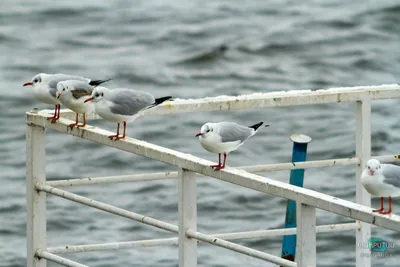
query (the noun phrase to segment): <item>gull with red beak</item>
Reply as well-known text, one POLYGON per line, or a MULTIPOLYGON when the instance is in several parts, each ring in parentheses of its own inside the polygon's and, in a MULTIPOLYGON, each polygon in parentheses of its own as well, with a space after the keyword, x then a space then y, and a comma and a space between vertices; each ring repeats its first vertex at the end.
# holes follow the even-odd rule
POLYGON ((361 177, 361 182, 367 192, 373 195, 380 197, 380 209, 373 210, 373 212, 377 212, 380 214, 391 214, 392 210, 392 197, 396 197, 400 196, 400 167, 392 164, 381 164, 378 160, 374 159, 370 159, 367 163, 366 167, 363 171, 361 177), (384 197, 388 197, 389 205, 389 209, 385 212, 384 205, 384 197))
POLYGON ((173 97, 170 96, 156 98, 152 95, 148 93, 129 89, 119 88, 111 90, 104 87, 96 87, 93 91, 91 97, 83 101, 86 103, 92 101, 95 103, 95 112, 103 119, 117 123, 117 131, 115 135, 108 136, 110 140, 117 140, 125 138, 126 134, 126 122, 132 121, 141 116, 143 111, 156 106, 173 97), (124 128, 122 137, 119 133, 120 123, 123 123, 124 128))
MULTIPOLYGON (((210 165, 217 170, 225 169, 227 154, 237 149, 242 145, 243 145, 244 141, 256 134, 261 126, 264 124, 261 122, 251 126, 244 126, 231 122, 220 122, 218 123, 207 123, 202 126, 200 132, 195 136, 199 138, 200 143, 204 149, 212 153, 218 153, 219 159, 219 163, 216 165, 210 165), (224 158, 223 165, 221 162, 221 154, 224 154, 224 158)), ((269 125, 264 126, 268 127, 269 125)))
POLYGON ((78 80, 86 82, 92 86, 96 86, 110 80, 91 80, 91 79, 78 76, 62 74, 51 74, 41 73, 34 76, 31 81, 23 84, 23 86, 33 86, 33 94, 36 99, 41 102, 48 104, 55 105, 55 111, 53 117, 47 119, 54 123, 59 119, 60 113, 60 102, 56 97, 57 89, 57 85, 60 81, 71 80, 78 80))

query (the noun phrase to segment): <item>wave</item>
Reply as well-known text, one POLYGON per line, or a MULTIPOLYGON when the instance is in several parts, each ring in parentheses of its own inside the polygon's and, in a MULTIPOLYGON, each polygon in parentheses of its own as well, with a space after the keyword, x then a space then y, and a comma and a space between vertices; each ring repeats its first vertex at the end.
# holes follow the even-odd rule
POLYGON ((225 53, 228 49, 227 45, 223 44, 219 46, 214 48, 210 51, 203 52, 194 54, 184 59, 178 61, 174 64, 190 64, 207 63, 211 62, 216 61, 223 57, 225 53))

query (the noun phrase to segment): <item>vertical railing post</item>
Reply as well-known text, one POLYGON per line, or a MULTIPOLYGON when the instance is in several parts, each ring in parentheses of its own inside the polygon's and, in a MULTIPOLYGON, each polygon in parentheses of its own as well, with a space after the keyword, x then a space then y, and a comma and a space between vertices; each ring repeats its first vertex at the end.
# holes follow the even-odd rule
POLYGON ((179 217, 179 267, 197 267, 197 239, 188 238, 186 235, 186 231, 190 229, 197 232, 197 206, 196 173, 194 172, 183 169, 179 169, 178 185, 178 189, 179 197, 178 201, 179 217))
MULTIPOLYGON (((356 104, 356 155, 360 160, 360 164, 356 166, 356 202, 366 206, 371 206, 371 201, 370 196, 361 184, 360 179, 363 169, 370 158, 371 154, 371 100, 368 94, 364 96, 362 101, 358 101, 356 104)), ((371 267, 371 260, 369 257, 365 257, 365 248, 371 235, 371 228, 370 224, 360 222, 360 228, 356 232, 356 267, 371 267)))
POLYGON ((296 246, 297 250, 296 261, 298 267, 316 267, 316 211, 315 207, 309 206, 305 204, 301 203, 297 203, 297 242, 296 246))
POLYGON ((45 128, 36 125, 28 124, 26 134, 26 178, 27 222, 27 266, 32 267, 46 267, 46 259, 40 259, 35 257, 36 249, 46 249, 46 193, 36 190, 35 185, 37 182, 46 182, 45 165, 45 128))
MULTIPOLYGON (((290 138, 293 142, 292 161, 294 165, 296 161, 297 162, 301 162, 306 161, 307 149, 308 144, 312 139, 308 136, 300 134, 293 134, 290 138)), ((288 260, 294 261, 296 252, 296 235, 286 235, 283 239, 282 244, 282 248, 281 257, 288 260)), ((292 200, 288 200, 286 211, 285 228, 296 228, 296 202, 292 200)), ((303 188, 304 176, 304 169, 298 169, 294 170, 291 170, 290 177, 290 184, 298 186, 303 188)))

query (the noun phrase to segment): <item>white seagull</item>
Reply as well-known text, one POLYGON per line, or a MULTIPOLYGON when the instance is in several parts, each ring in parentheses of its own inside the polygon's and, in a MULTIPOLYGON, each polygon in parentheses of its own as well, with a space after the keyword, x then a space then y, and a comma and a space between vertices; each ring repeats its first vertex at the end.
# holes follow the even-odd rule
POLYGON ((361 182, 367 192, 373 195, 380 197, 380 209, 373 210, 373 212, 377 212, 381 214, 390 214, 392 211, 392 197, 396 197, 400 196, 400 167, 392 164, 381 164, 378 160, 374 159, 370 159, 367 163, 366 167, 363 171, 361 177, 361 182), (384 197, 388 197, 389 201, 389 210, 385 211, 384 208, 384 197))
POLYGON ((94 103, 84 103, 84 101, 91 97, 92 92, 94 87, 85 81, 73 80, 65 80, 67 81, 62 81, 57 84, 57 99, 66 107, 76 112, 76 118, 75 123, 68 125, 72 129, 76 126, 78 128, 86 126, 86 115, 95 111, 94 103), (79 114, 83 114, 83 124, 79 124, 78 120, 79 118, 79 114))
MULTIPOLYGON (((210 165, 217 170, 225 169, 227 153, 228 154, 243 145, 244 141, 257 133, 259 128, 264 122, 260 122, 254 125, 246 127, 232 122, 220 122, 218 123, 207 123, 202 126, 200 131, 195 137, 199 137, 200 143, 204 149, 212 153, 218 153, 219 157, 219 161, 218 165, 210 165), (224 161, 221 165, 221 156, 222 152, 224 155, 224 161)), ((268 127, 269 125, 264 126, 268 127)))
POLYGON ((117 140, 125 138, 126 132, 126 123, 134 120, 141 116, 143 111, 156 106, 173 97, 169 96, 160 98, 156 98, 152 95, 148 93, 129 89, 119 88, 111 90, 104 87, 96 87, 93 91, 91 97, 84 101, 88 102, 92 101, 95 102, 95 112, 103 119, 117 123, 117 133, 108 137, 112 140, 117 140), (123 123, 124 127, 123 134, 122 136, 119 135, 120 123, 123 123))
POLYGON ((47 119, 54 123, 59 119, 60 106, 60 102, 56 97, 57 88, 57 84, 61 81, 70 80, 79 80, 84 81, 93 86, 96 86, 110 80, 91 80, 91 79, 78 76, 62 74, 51 74, 41 73, 34 76, 31 81, 23 84, 23 86, 33 86, 33 94, 35 98, 39 101, 44 103, 49 104, 55 105, 55 112, 53 117, 47 119))

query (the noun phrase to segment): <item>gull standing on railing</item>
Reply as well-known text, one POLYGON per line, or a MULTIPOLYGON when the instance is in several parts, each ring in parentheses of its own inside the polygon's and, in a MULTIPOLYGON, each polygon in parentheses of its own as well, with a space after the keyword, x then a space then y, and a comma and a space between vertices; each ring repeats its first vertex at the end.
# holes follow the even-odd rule
MULTIPOLYGON (((244 141, 257 133, 259 128, 264 122, 260 122, 254 125, 246 127, 232 122, 221 122, 219 123, 207 123, 202 126, 200 131, 195 137, 199 137, 200 143, 204 149, 212 153, 218 153, 219 159, 218 165, 210 165, 216 170, 220 170, 225 168, 227 154, 243 145, 244 141), (224 161, 221 165, 221 153, 225 154, 224 155, 224 161)), ((270 125, 265 125, 266 128, 270 125)))
POLYGON ((133 121, 142 115, 142 111, 156 106, 173 97, 169 96, 157 98, 148 93, 129 89, 119 88, 111 90, 104 87, 98 87, 93 90, 91 97, 83 102, 88 102, 92 101, 95 102, 95 112, 103 119, 117 123, 117 133, 108 137, 112 140, 117 140, 125 138, 126 132, 126 122, 133 121), (122 136, 119 135, 120 123, 123 123, 124 127, 123 134, 122 136))
POLYGON ((381 164, 378 160, 374 159, 370 159, 367 163, 366 167, 363 171, 361 177, 361 182, 364 187, 366 191, 373 195, 380 197, 380 209, 373 210, 373 212, 377 212, 381 214, 390 214, 392 211, 392 197, 396 197, 400 196, 400 167, 392 164, 381 164), (388 197, 389 201, 389 210, 384 211, 384 197, 388 197))
POLYGON ((94 87, 84 81, 74 80, 68 80, 66 81, 62 81, 57 84, 57 99, 66 107, 76 112, 76 118, 75 123, 68 125, 72 129, 76 126, 78 128, 86 126, 86 115, 94 112, 95 108, 94 103, 84 103, 84 101, 91 97, 92 92, 94 87), (83 114, 83 124, 79 124, 78 119, 79 114, 83 114))
POLYGON ((33 87, 33 94, 35 98, 39 101, 44 103, 49 104, 55 105, 55 112, 53 117, 47 119, 54 123, 59 119, 60 113, 60 103, 56 96, 57 89, 57 85, 60 81, 71 80, 79 80, 84 81, 93 86, 96 86, 110 80, 91 80, 91 79, 78 76, 62 74, 51 74, 41 73, 36 75, 32 78, 31 82, 27 82, 22 85, 27 86, 29 85, 33 87))

